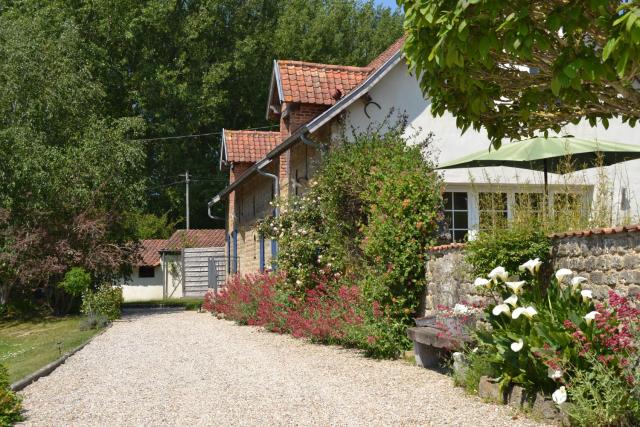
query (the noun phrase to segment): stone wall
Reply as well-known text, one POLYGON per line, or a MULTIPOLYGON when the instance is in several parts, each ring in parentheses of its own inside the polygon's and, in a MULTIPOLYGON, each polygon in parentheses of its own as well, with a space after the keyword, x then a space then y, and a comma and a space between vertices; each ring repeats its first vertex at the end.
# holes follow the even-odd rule
POLYGON ((584 286, 593 290, 594 297, 601 299, 606 298, 610 288, 623 295, 640 296, 640 226, 590 230, 577 233, 565 233, 554 236, 553 258, 554 268, 569 268, 590 281, 584 286))
MULTIPOLYGON (((582 286, 586 289, 592 289, 595 298, 603 300, 607 298, 609 289, 613 289, 621 295, 640 297, 640 225, 635 226, 598 229, 569 233, 561 233, 551 236, 553 241, 551 258, 554 270, 561 268, 569 268, 579 275, 590 280, 582 286)), ((458 303, 474 304, 483 300, 474 292, 472 267, 465 261, 464 244, 452 244, 430 248, 427 264, 427 286, 422 306, 427 310, 434 310, 439 304, 451 307, 458 303)))
POLYGON ((458 244, 453 244, 430 248, 427 264, 427 285, 422 306, 427 311, 434 310, 440 305, 452 307, 457 303, 473 304, 482 298, 474 292, 472 267, 465 261, 464 245, 458 244))

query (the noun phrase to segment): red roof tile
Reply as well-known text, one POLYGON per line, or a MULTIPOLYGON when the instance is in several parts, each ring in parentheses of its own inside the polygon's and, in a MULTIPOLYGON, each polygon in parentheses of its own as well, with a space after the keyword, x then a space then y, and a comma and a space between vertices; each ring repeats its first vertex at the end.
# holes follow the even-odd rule
POLYGON ((321 64, 298 61, 280 60, 276 62, 279 73, 282 93, 284 97, 283 101, 288 102, 305 103, 331 106, 339 99, 355 88, 374 71, 386 62, 401 49, 407 36, 403 36, 397 40, 365 67, 321 64))
POLYGON ((279 132, 269 131, 244 131, 224 130, 224 138, 226 150, 226 160, 230 162, 248 162, 253 163, 265 157, 267 153, 277 146, 281 141, 281 136, 279 132))
POLYGON ((559 239, 571 237, 588 237, 592 235, 598 235, 605 234, 605 235, 622 233, 635 232, 640 232, 640 224, 633 224, 635 225, 621 226, 609 228, 596 228, 588 230, 573 231, 569 232, 557 233, 552 234, 548 237, 559 239))
POLYGON ((194 229, 190 230, 177 230, 166 242, 166 243, 162 249, 170 251, 180 250, 184 248, 193 247, 224 247, 226 234, 224 229, 194 229))
POLYGON ((376 69, 383 65, 387 61, 397 52, 401 49, 406 39, 406 35, 403 35, 391 45, 383 52, 377 57, 368 64, 368 68, 369 67, 373 69, 376 69))
POLYGON ((429 253, 430 252, 437 252, 450 250, 457 249, 462 249, 466 247, 466 243, 451 243, 449 244, 441 245, 428 248, 429 253))
POLYGON ((281 86, 285 102, 305 103, 309 104, 332 105, 341 97, 353 89, 369 75, 373 68, 367 67, 358 67, 335 65, 320 64, 296 61, 279 60, 277 63, 281 86))
POLYGON ((166 245, 167 241, 166 239, 147 239, 141 241, 141 244, 139 253, 140 257, 136 263, 136 266, 156 266, 160 264, 160 250, 166 245))

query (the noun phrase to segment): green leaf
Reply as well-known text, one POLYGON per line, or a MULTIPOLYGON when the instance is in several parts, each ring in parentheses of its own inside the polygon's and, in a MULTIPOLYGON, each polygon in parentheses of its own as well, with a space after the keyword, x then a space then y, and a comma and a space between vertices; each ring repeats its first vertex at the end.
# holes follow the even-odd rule
POLYGON ((602 53, 602 57, 603 61, 606 61, 610 56, 612 52, 615 48, 618 41, 618 39, 617 38, 613 38, 608 40, 603 49, 602 53))
POLYGON ((557 96, 559 95, 560 91, 562 86, 558 77, 556 76, 552 79, 551 84, 551 89, 553 94, 557 96))

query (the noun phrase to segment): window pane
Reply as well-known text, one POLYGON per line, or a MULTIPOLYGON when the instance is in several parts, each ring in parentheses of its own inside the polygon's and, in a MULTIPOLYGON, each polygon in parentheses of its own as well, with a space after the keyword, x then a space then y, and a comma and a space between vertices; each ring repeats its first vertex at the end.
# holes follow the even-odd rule
POLYGON ((462 242, 465 241, 466 236, 468 232, 467 230, 455 230, 453 233, 453 235, 454 241, 458 242, 462 242))
POLYGON ((443 195, 444 209, 446 210, 450 210, 453 208, 452 199, 452 193, 450 192, 444 192, 443 195))
POLYGON ((452 212, 444 212, 444 218, 446 223, 449 227, 449 228, 453 227, 452 214, 452 212))
POLYGON ((466 211, 462 212, 456 212, 458 211, 454 212, 454 225, 456 229, 467 229, 468 227, 468 214, 466 211))
POLYGON ((454 195, 454 209, 457 210, 467 210, 467 193, 465 192, 455 192, 454 195))
POLYGON ((494 193, 484 192, 479 194, 479 206, 480 210, 491 211, 507 211, 507 193, 494 193))

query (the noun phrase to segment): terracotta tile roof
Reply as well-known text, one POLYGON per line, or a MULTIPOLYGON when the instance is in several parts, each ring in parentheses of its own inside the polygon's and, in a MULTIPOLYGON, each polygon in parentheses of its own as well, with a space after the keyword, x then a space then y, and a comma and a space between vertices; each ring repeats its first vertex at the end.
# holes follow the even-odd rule
POLYGON ((176 251, 191 247, 224 247, 226 234, 224 229, 192 229, 190 230, 177 230, 166 242, 166 243, 162 249, 168 251, 176 251))
POLYGON ((373 68, 368 67, 358 67, 335 65, 320 64, 298 61, 278 60, 277 64, 285 102, 306 103, 311 104, 332 105, 339 99, 354 88, 367 77, 373 68))
POLYGON ((369 63, 367 67, 371 68, 375 70, 381 66, 387 61, 397 52, 401 49, 406 39, 406 35, 403 35, 391 45, 383 52, 377 57, 369 63))
POLYGON ((156 266, 160 264, 160 250, 166 245, 167 241, 166 239, 147 239, 141 241, 141 244, 139 253, 140 257, 137 261, 135 265, 138 266, 156 266))
POLYGON ((429 253, 430 252, 437 252, 450 250, 455 249, 462 249, 466 247, 466 243, 451 243, 449 244, 435 246, 428 248, 429 253))
POLYGON ((226 160, 230 162, 248 162, 253 163, 265 157, 267 153, 277 146, 281 141, 281 136, 279 132, 271 131, 267 131, 223 130, 226 150, 226 160))
POLYGON ((640 224, 634 224, 636 225, 621 226, 617 227, 601 228, 596 228, 587 230, 577 231, 558 233, 551 234, 549 237, 558 239, 572 237, 588 237, 594 235, 606 235, 622 233, 635 232, 640 232, 640 224))

